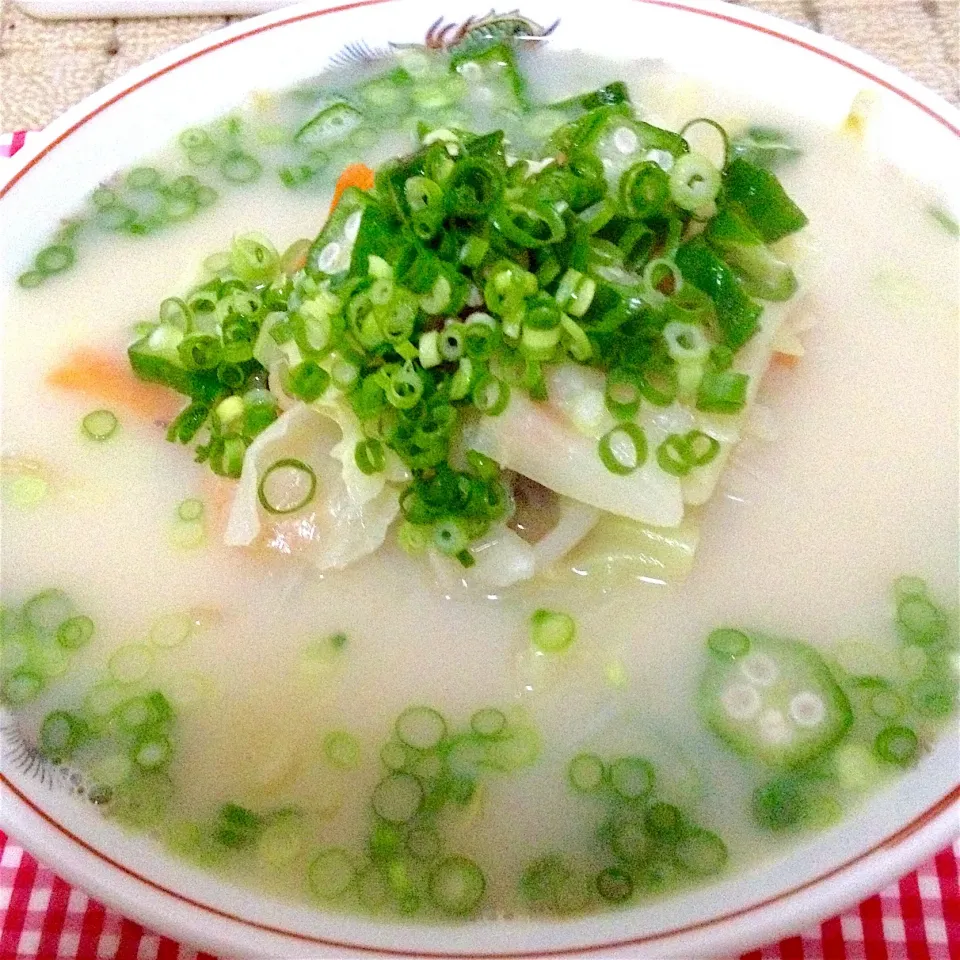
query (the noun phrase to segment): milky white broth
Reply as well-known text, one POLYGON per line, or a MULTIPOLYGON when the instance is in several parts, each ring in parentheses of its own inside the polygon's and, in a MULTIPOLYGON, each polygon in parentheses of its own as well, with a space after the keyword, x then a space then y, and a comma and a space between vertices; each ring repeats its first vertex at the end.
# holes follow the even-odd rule
POLYGON ((759 396, 777 430, 773 441, 748 440, 738 451, 716 497, 702 510, 700 544, 693 571, 683 584, 632 583, 604 592, 588 582, 565 589, 525 586, 494 599, 441 596, 423 562, 405 555, 393 541, 351 568, 321 576, 284 559, 222 546, 213 532, 201 550, 177 549, 168 536, 178 503, 189 497, 209 498, 210 476, 185 447, 164 442, 163 429, 118 410, 122 431, 108 444, 83 442, 78 423, 98 402, 48 388, 44 376, 80 344, 125 351, 133 322, 153 318, 160 300, 188 289, 207 254, 227 248, 234 234, 257 229, 281 248, 320 229, 330 198, 319 191, 291 191, 266 175, 255 185, 223 191, 219 205, 183 225, 142 240, 104 238, 83 247, 74 269, 37 290, 12 293, 3 330, 2 453, 42 460, 53 480, 49 498, 32 508, 3 507, 3 595, 15 603, 51 585, 64 589, 97 624, 96 640, 76 655, 69 673, 21 711, 28 737, 51 708, 75 708, 90 685, 103 679, 113 649, 145 638, 152 621, 165 612, 199 610, 201 626, 184 646, 161 653, 149 685, 168 692, 177 709, 173 817, 202 820, 230 801, 261 811, 294 805, 306 811, 310 841, 294 864, 282 871, 235 861, 237 878, 286 895, 306 897, 305 864, 321 845, 362 850, 369 828, 369 796, 382 774, 376 757, 398 713, 411 704, 431 704, 461 727, 478 706, 523 707, 543 738, 541 760, 529 769, 484 778, 484 802, 447 818, 448 848, 474 858, 486 870, 488 914, 523 910, 515 884, 525 865, 546 851, 587 851, 601 814, 597 803, 566 788, 565 765, 581 749, 650 756, 664 782, 663 797, 677 799, 727 842, 732 870, 785 853, 785 837, 757 829, 748 813, 755 777, 704 728, 695 708, 707 633, 717 625, 737 625, 826 647, 850 636, 893 647, 890 583, 904 572, 924 577, 941 604, 957 596, 957 244, 927 212, 931 197, 842 134, 806 125, 758 104, 738 102, 654 67, 604 63, 578 55, 542 54, 527 61, 536 84, 555 98, 623 77, 651 117, 674 129, 691 116, 742 117, 787 128, 805 152, 777 173, 811 222, 795 242, 800 292, 780 310, 816 321, 802 337, 807 353, 796 367, 770 370, 759 396), (527 621, 540 605, 575 615, 579 639, 566 657, 531 665, 527 621), (364 757, 358 769, 339 772, 324 761, 320 743, 334 729, 359 736, 364 757), (304 645, 341 630, 350 638, 334 669, 303 671, 304 645), (200 699, 189 705, 177 691, 195 677, 205 678, 200 699), (608 683, 609 665, 622 664, 625 685, 608 683))

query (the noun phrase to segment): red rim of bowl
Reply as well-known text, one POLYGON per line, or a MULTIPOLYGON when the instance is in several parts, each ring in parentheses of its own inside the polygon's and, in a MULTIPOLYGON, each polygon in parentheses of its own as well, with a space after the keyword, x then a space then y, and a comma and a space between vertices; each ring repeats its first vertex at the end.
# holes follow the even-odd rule
MULTIPOLYGON (((0 772, 0 782, 34 813, 63 836, 109 866, 157 891, 184 904, 264 933, 282 936, 317 945, 385 956, 414 957, 437 960, 524 960, 637 946, 696 932, 738 919, 834 878, 882 850, 898 845, 955 805, 960 805, 960 783, 910 822, 878 843, 830 870, 780 893, 747 906, 694 923, 648 935, 601 943, 537 951, 471 953, 415 951, 366 945, 314 936, 250 920, 183 895, 140 874, 110 857, 70 831, 37 805, 0 772)), ((65 130, 28 160, 0 190, 0 200, 38 163, 78 129, 121 99, 170 72, 200 57, 261 33, 318 17, 398 0, 358 0, 352 3, 316 10, 269 22, 226 38, 173 62, 130 85, 96 107, 65 130)), ((750 22, 719 10, 708 10, 668 0, 632 0, 639 3, 707 17, 745 28, 797 46, 846 68, 883 87, 918 109, 960 138, 960 128, 934 109, 895 84, 833 52, 765 25, 750 22)))

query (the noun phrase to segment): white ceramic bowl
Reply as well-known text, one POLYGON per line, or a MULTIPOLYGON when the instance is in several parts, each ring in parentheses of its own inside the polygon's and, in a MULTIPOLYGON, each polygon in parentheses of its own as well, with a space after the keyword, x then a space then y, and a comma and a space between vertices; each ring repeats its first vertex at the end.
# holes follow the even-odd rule
MULTIPOLYGON (((856 902, 942 847, 957 832, 960 764, 956 737, 946 736, 918 767, 840 826, 793 848, 783 860, 702 889, 635 909, 560 922, 479 922, 461 926, 412 926, 325 914, 238 889, 163 855, 145 839, 124 835, 37 770, 42 769, 8 724, 4 732, 2 821, 5 829, 65 878, 149 926, 228 956, 339 957, 349 954, 426 957, 540 957, 556 954, 639 958, 731 953, 776 937, 856 902)), ((338 6, 310 3, 236 25, 164 55, 93 95, 54 123, 12 164, 11 179, 0 191, 0 301, 64 212, 74 209, 98 182, 164 144, 186 126, 211 119, 238 103, 251 90, 284 87, 313 74, 348 42, 417 42, 438 16, 455 23, 485 12, 474 0, 363 0, 338 6)), ((792 112, 828 124, 839 124, 859 90, 873 90, 880 101, 872 131, 875 148, 920 180, 934 184, 959 209, 957 173, 960 168, 960 113, 921 86, 871 58, 805 30, 738 7, 692 0, 524 0, 523 13, 542 24, 561 18, 550 43, 559 48, 581 48, 621 58, 661 57, 685 72, 709 78, 730 89, 762 90, 764 97, 792 112)))

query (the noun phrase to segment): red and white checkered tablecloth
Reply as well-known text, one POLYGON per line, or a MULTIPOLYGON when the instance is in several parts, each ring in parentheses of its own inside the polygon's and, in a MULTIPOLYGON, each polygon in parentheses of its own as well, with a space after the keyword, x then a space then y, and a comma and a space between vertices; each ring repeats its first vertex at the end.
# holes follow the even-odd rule
MULTIPOLYGON (((152 932, 110 910, 66 883, 0 832, 0 910, 4 919, 0 936, 0 960, 217 960, 208 953, 199 952, 152 932)), ((770 946, 744 954, 741 960, 960 960, 960 840, 914 872, 848 912, 770 946)))
MULTIPOLYGON (((210 954, 196 951, 150 931, 112 911, 62 880, 0 831, 0 960, 218 960, 210 954)), ((960 840, 908 876, 844 914, 780 942, 744 955, 742 960, 960 960, 960 840)), ((0 159, 14 156, 30 135, 21 131, 0 136, 0 159)))

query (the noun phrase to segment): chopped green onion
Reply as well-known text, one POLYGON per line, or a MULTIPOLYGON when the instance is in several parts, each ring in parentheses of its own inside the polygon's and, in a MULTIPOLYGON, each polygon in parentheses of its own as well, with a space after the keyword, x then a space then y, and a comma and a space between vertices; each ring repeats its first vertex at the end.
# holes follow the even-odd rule
POLYGON ((149 631, 148 638, 153 645, 162 648, 169 648, 178 646, 187 640, 194 627, 194 622, 187 613, 169 613, 159 617, 154 622, 149 631))
POLYGON ((728 858, 727 847, 717 835, 706 830, 697 829, 691 831, 681 839, 675 848, 675 856, 679 865, 689 872, 697 876, 707 876, 715 874, 722 870, 728 858))
POLYGON ((572 786, 579 792, 596 792, 604 784, 606 777, 606 768, 601 758, 595 754, 587 753, 582 753, 575 756, 571 761, 568 768, 568 778, 572 786))
POLYGON ((14 707, 19 706, 38 696, 45 684, 42 677, 30 670, 22 669, 16 671, 5 679, 0 690, 0 699, 14 707))
POLYGON ((688 132, 698 126, 710 128, 720 137, 720 147, 719 156, 709 158, 714 161, 716 167, 721 170, 725 168, 730 158, 730 144, 729 137, 725 129, 718 122, 706 117, 698 117, 689 121, 680 129, 679 134, 689 141, 688 132))
POLYGON ((441 357, 447 362, 459 360, 464 350, 465 326, 457 322, 447 324, 439 336, 438 346, 441 357))
POLYGON ((325 736, 323 742, 324 753, 329 763, 336 768, 344 770, 354 769, 360 764, 361 752, 360 744, 356 737, 346 731, 334 731, 325 736))
POLYGON ((39 271, 35 270, 31 270, 20 274, 17 281, 20 287, 24 289, 35 289, 41 285, 45 279, 45 275, 39 271))
POLYGON ((620 861, 633 866, 643 863, 647 858, 650 846, 650 839, 647 835, 642 818, 639 814, 628 809, 627 811, 618 815, 607 827, 606 831, 612 852, 620 861))
POLYGON ((874 745, 874 751, 877 757, 883 761, 903 766, 910 764, 917 757, 919 750, 919 741, 915 731, 906 726, 894 725, 885 727, 877 736, 874 745))
POLYGON ((475 862, 465 857, 455 856, 441 861, 434 869, 430 876, 429 887, 430 896, 435 906, 445 915, 461 917, 468 915, 476 909, 483 897, 486 885, 484 874, 475 862))
POLYGON ((639 376, 639 384, 641 393, 648 402, 655 406, 666 407, 673 403, 676 398, 678 387, 676 373, 673 368, 648 368, 639 376))
POLYGON ((599 440, 598 450, 601 461, 610 472, 619 475, 628 475, 643 465, 647 457, 647 444, 646 437, 641 427, 629 421, 618 424, 599 440))
POLYGON ((524 724, 513 724, 503 733, 489 742, 486 755, 486 764, 494 768, 506 772, 510 772, 530 766, 537 760, 541 750, 541 740, 535 728, 524 724))
POLYGON ((57 642, 66 649, 78 649, 86 645, 90 640, 94 632, 94 622, 87 616, 79 615, 68 618, 61 623, 57 631, 57 642))
POLYGON ((271 866, 284 869, 297 859, 305 841, 305 829, 302 815, 295 811, 284 811, 277 814, 264 826, 257 845, 257 852, 260 858, 271 866))
POLYGON ((648 760, 638 757, 622 757, 611 762, 608 775, 611 786, 618 795, 627 800, 638 800, 647 797, 653 790, 655 775, 653 767, 648 760))
POLYGON ((411 366, 398 367, 390 377, 385 390, 386 398, 390 405, 400 410, 410 410, 419 402, 424 390, 424 378, 411 366))
POLYGON ((434 829, 428 826, 422 826, 411 829, 407 834, 405 840, 405 846, 411 856, 420 861, 429 862, 435 860, 442 848, 442 840, 439 833, 434 829))
POLYGON ((319 900, 326 902, 335 900, 345 895, 356 880, 357 871, 349 852, 339 848, 332 848, 320 852, 311 863, 308 870, 308 881, 311 893, 319 900))
POLYGON ((717 372, 707 370, 704 374, 699 386, 696 404, 698 411, 733 414, 740 412, 746 404, 749 378, 746 374, 731 371, 717 372))
POLYGON ((627 216, 637 219, 646 219, 660 214, 671 195, 671 179, 662 168, 652 161, 643 161, 632 166, 620 177, 620 202, 627 216))
POLYGON ((162 177, 160 173, 157 169, 150 167, 139 167, 131 170, 127 173, 125 181, 127 187, 132 190, 152 190, 160 186, 162 182, 162 177))
POLYGON ((249 183, 259 179, 263 169, 261 164, 252 156, 238 150, 226 154, 220 162, 220 172, 224 179, 234 183, 243 184, 249 183))
POLYGON ((70 760, 74 752, 87 736, 85 725, 81 719, 66 711, 55 711, 48 714, 42 723, 38 738, 39 749, 46 758, 55 763, 60 763, 70 760))
POLYGON ((725 170, 723 179, 727 201, 741 204, 765 243, 772 243, 804 227, 808 222, 807 218, 795 203, 791 200, 774 174, 739 157, 733 160, 725 170))
POLYGON ((531 643, 539 650, 545 653, 557 653, 562 652, 569 648, 575 640, 576 632, 576 623, 568 614, 541 608, 534 612, 531 619, 531 643))
POLYGON ((633 420, 639 410, 642 396, 640 383, 638 379, 628 371, 618 367, 608 372, 605 389, 605 404, 612 415, 620 421, 626 421, 633 420))
POLYGON ((200 520, 204 513, 204 504, 202 500, 195 498, 190 498, 183 501, 178 505, 177 512, 178 518, 185 522, 190 522, 200 520))
POLYGON ((143 770, 156 770, 167 765, 171 761, 173 754, 173 749, 170 739, 164 734, 150 733, 136 744, 132 753, 131 758, 136 766, 143 770))
POLYGON ((497 416, 505 410, 509 402, 510 389, 507 383, 491 374, 484 374, 473 387, 472 398, 474 406, 482 413, 489 416, 497 416))
POLYGON ((739 630, 727 628, 720 628, 712 631, 708 637, 707 644, 711 653, 720 658, 733 660, 745 655, 750 650, 750 641, 747 635, 739 630))
POLYGON ((430 750, 438 746, 446 735, 447 725, 441 714, 432 708, 421 706, 416 706, 405 709, 396 721, 395 730, 398 740, 413 749, 423 751, 430 750))
POLYGON ((927 592, 926 582, 922 578, 913 576, 901 576, 894 581, 893 587, 894 595, 898 602, 912 597, 925 597, 927 592))
POLYGON ((408 773, 396 772, 379 781, 374 791, 372 801, 374 812, 388 823, 404 823, 412 820, 421 809, 424 799, 423 786, 418 778, 408 773))
POLYGON ((678 364, 701 364, 705 362, 710 354, 711 344, 702 328, 698 325, 677 321, 669 322, 664 328, 662 335, 666 342, 669 355, 678 364))
POLYGON ((300 460, 292 458, 283 458, 272 464, 263 474, 258 489, 258 499, 263 508, 272 514, 281 515, 293 513, 306 507, 314 498, 317 487, 317 478, 312 468, 300 460))
POLYGON ((397 772, 405 770, 412 762, 412 749, 399 741, 391 740, 384 745, 380 752, 380 760, 388 770, 397 772))
POLYGON ((458 520, 451 518, 437 523, 434 528, 433 537, 433 545, 442 553, 449 556, 457 556, 466 549, 469 542, 468 536, 463 526, 458 520))
POLYGON ((61 244, 47 247, 40 251, 35 258, 35 270, 45 276, 56 274, 65 271, 74 264, 76 256, 72 247, 61 244))
POLYGON ((357 466, 364 475, 371 475, 383 471, 386 464, 386 456, 382 442, 375 438, 369 438, 359 442, 356 446, 354 457, 357 466))
POLYGON ((912 641, 921 644, 935 643, 945 636, 947 628, 947 616, 925 597, 913 595, 902 598, 897 605, 897 622, 910 637, 912 641))
POLYGON ((92 440, 103 442, 115 434, 119 426, 119 422, 116 416, 109 410, 97 410, 86 415, 82 421, 82 428, 85 435, 92 440))
POLYGON ((501 734, 507 727, 507 717, 502 711, 495 708, 483 708, 473 713, 470 720, 471 729, 480 737, 495 737, 501 734))
POLYGON ((26 601, 23 608, 23 616, 29 626, 42 634, 52 635, 56 633, 59 627, 73 612, 73 605, 70 599, 63 591, 55 589, 49 589, 36 594, 26 601))
POLYGON ((624 903, 633 895, 634 883, 629 873, 618 867, 609 867, 599 872, 594 882, 600 898, 610 903, 624 903))
POLYGON ((911 701, 915 709, 922 715, 928 717, 946 717, 952 712, 956 704, 958 692, 956 679, 952 677, 934 677, 919 680, 910 689, 911 701))
POLYGON ((715 200, 719 192, 721 184, 720 171, 712 164, 710 160, 701 154, 690 152, 678 157, 669 173, 669 190, 671 198, 681 208, 688 211, 696 211, 715 200))
POLYGON ((670 803, 658 802, 650 805, 647 809, 644 816, 645 827, 649 835, 662 844, 674 844, 682 837, 685 827, 685 819, 681 810, 670 803))
POLYGON ((246 283, 268 283, 276 277, 280 269, 280 260, 278 252, 268 240, 260 234, 252 233, 235 237, 231 243, 230 262, 233 273, 246 283))
POLYGON ((955 238, 960 237, 960 224, 954 216, 943 207, 936 205, 932 205, 927 208, 927 211, 934 220, 951 236, 955 238))
POLYGON ((285 387, 288 393, 295 398, 311 404, 325 393, 331 381, 331 377, 328 372, 313 360, 304 360, 289 371, 286 378, 285 387))

